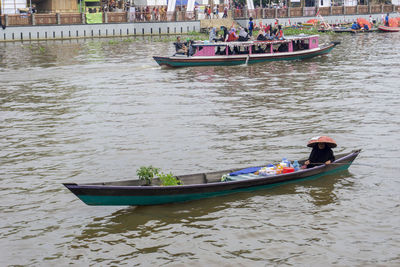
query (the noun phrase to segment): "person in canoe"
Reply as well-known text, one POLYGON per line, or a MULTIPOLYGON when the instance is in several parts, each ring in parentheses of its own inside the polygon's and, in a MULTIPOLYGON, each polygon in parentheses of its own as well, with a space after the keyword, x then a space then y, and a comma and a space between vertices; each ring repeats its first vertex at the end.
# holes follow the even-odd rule
POLYGON ((384 22, 385 26, 389 27, 389 14, 388 12, 385 18, 385 24, 384 22))
POLYGON ((351 27, 352 30, 360 30, 361 28, 359 24, 355 21, 354 21, 351 27))
POLYGON ((176 42, 174 43, 176 51, 176 54, 186 54, 187 50, 187 48, 184 43, 181 42, 181 40, 180 36, 178 36, 176 42))
POLYGON ((327 136, 319 136, 313 138, 308 142, 307 146, 313 148, 308 159, 308 160, 305 161, 303 168, 312 168, 319 165, 328 164, 332 163, 335 159, 334 152, 333 154, 332 148, 336 147, 337 145, 335 141, 331 138, 327 136))

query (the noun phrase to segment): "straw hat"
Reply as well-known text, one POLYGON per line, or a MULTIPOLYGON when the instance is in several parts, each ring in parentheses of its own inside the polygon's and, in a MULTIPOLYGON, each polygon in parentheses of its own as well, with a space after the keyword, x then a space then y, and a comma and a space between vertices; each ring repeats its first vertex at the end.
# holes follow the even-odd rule
POLYGON ((335 141, 331 138, 327 136, 316 136, 318 137, 314 137, 309 140, 307 146, 309 147, 313 147, 315 144, 320 143, 325 143, 331 148, 335 148, 337 145, 335 141))

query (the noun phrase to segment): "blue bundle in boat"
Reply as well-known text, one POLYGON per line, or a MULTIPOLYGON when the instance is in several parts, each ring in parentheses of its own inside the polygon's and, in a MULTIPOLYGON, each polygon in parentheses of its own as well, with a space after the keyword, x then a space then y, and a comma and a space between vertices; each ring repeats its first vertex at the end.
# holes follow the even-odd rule
POLYGON ((263 167, 250 167, 245 169, 244 169, 230 173, 229 176, 236 176, 244 174, 253 173, 260 170, 263 167))

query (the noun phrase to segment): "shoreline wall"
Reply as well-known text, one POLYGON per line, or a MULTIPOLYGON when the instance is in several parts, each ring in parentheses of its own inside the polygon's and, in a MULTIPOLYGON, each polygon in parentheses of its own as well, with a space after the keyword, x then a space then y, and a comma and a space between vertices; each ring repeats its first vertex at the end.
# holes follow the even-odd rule
MULTIPOLYGON (((348 23, 352 23, 354 21, 358 18, 364 18, 368 20, 370 16, 378 23, 382 23, 383 14, 366 14, 362 15, 341 15, 325 16, 323 17, 324 21, 330 24, 348 23)), ((279 18, 279 24, 284 25, 282 26, 294 25, 298 23, 306 23, 307 21, 317 17, 314 16, 310 17, 299 17, 283 18, 279 18)), ((274 25, 276 19, 270 18, 272 19, 257 19, 253 20, 258 24, 261 20, 264 25, 269 24, 274 25)), ((237 19, 236 21, 240 26, 244 27, 248 27, 249 19, 237 19)), ((394 13, 390 13, 390 17, 394 17, 398 14, 394 13)))
MULTIPOLYGON (((122 37, 135 36, 177 35, 182 34, 186 34, 190 32, 201 32, 201 24, 199 20, 195 21, 167 22, 122 23, 94 24, 49 25, 29 26, 10 26, 5 29, 0 28, 0 42, 27 41, 60 40, 87 38, 122 37)), ((330 24, 343 23, 349 23, 361 17, 369 19, 370 13, 363 15, 346 15, 324 16, 324 21, 330 24)), ((279 18, 279 23, 285 26, 292 25, 299 23, 304 23, 311 19, 316 17, 314 16, 310 17, 301 17, 279 18)), ((255 19, 257 25, 261 20, 263 24, 273 24, 276 19, 255 19)), ((371 17, 379 23, 381 23, 383 14, 371 14, 371 17)), ((243 27, 247 27, 248 23, 248 19, 237 19, 236 22, 243 27)), ((396 13, 392 13, 391 16, 396 16, 396 13)))
POLYGON ((89 24, 84 24, 36 26, 10 26, 5 29, 0 28, 0 42, 25 41, 56 40, 63 40, 85 38, 95 38, 129 36, 165 35, 170 35, 185 34, 191 32, 200 32, 200 21, 187 21, 183 22, 157 22, 135 23, 89 24))

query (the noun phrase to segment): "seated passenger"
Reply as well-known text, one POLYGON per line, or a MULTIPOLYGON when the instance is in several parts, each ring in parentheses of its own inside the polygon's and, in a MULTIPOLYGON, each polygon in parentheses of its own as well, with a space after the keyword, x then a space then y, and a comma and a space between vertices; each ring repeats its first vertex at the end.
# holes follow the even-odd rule
POLYGON ((180 36, 178 36, 177 39, 178 40, 174 43, 176 51, 176 54, 185 54, 187 51, 187 49, 184 43, 181 42, 180 36))
POLYGON ((259 41, 263 41, 267 40, 267 37, 266 39, 265 34, 263 30, 260 30, 258 34, 257 39, 259 41))
POLYGON ((267 26, 266 26, 264 30, 267 34, 268 30, 270 32, 272 28, 271 24, 267 26))
POLYGON ((351 27, 351 29, 355 30, 359 30, 361 28, 359 24, 355 21, 354 21, 351 27))
POLYGON ((236 32, 235 28, 232 28, 229 33, 228 39, 225 41, 230 42, 232 42, 238 40, 239 37, 238 36, 236 33, 236 32))
POLYGON ((212 28, 211 29, 209 35, 209 41, 211 42, 215 42, 217 40, 216 33, 216 28, 214 27, 212 28))
POLYGON ((229 33, 226 27, 225 26, 221 26, 220 28, 222 32, 223 30, 223 35, 218 37, 216 41, 226 42, 228 38, 229 34, 229 33))
POLYGON ((313 148, 310 154, 309 159, 305 161, 303 168, 313 168, 313 167, 325 164, 327 165, 333 162, 335 159, 333 152, 331 148, 333 148, 337 146, 336 142, 331 138, 327 136, 319 136, 313 138, 308 142, 307 146, 313 148))
POLYGON ((191 56, 193 56, 195 52, 195 47, 193 45, 194 41, 193 40, 189 40, 188 43, 189 49, 188 47, 187 53, 188 57, 191 56))
POLYGON ((366 29, 368 31, 369 30, 369 26, 366 24, 365 23, 363 27, 365 31, 366 29))
POLYGON ((278 25, 278 29, 276 33, 275 38, 277 40, 282 40, 286 39, 284 37, 283 31, 281 25, 278 25))
POLYGON ((288 44, 286 43, 282 43, 278 48, 278 52, 287 52, 288 50, 288 44))
POLYGON ((256 48, 258 49, 254 52, 257 53, 265 53, 265 49, 261 46, 260 45, 256 48))
POLYGON ((265 33, 264 35, 267 40, 272 40, 273 38, 273 37, 271 33, 271 28, 269 24, 265 29, 265 33))
POLYGON ((247 29, 241 28, 239 34, 238 42, 239 41, 248 41, 250 39, 249 35, 247 31, 247 29))

